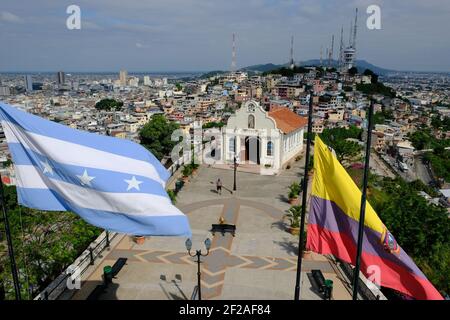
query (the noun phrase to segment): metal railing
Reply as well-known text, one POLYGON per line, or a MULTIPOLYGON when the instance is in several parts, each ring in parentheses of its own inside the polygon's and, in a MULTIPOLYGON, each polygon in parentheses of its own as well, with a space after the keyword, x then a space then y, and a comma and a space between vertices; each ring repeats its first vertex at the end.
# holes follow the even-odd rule
POLYGON ((110 247, 110 242, 116 237, 118 233, 104 231, 94 242, 98 242, 93 246, 89 246, 72 265, 66 268, 65 272, 61 273, 49 286, 35 297, 34 300, 57 300, 68 288, 68 281, 73 281, 71 277, 75 274, 80 278, 76 281, 81 281, 83 275, 89 267, 95 264, 95 261, 105 249, 110 247))
POLYGON ((193 292, 191 296, 190 300, 199 300, 198 295, 199 291, 198 288, 197 284, 194 288, 193 292))
POLYGON ((193 151, 184 153, 182 157, 181 157, 177 160, 168 168, 167 169, 170 173, 172 176, 183 164, 190 163, 192 160, 192 153, 194 152, 195 156, 198 160, 202 155, 202 153, 204 149, 204 145, 200 144, 196 144, 194 147, 193 151))
MULTIPOLYGON (((377 300, 381 297, 375 295, 367 286, 365 282, 360 278, 357 280, 359 281, 358 288, 358 292, 363 299, 368 300, 377 300)), ((353 279, 354 273, 354 271, 351 265, 345 262, 338 260, 337 260, 345 275, 349 280, 353 279)))

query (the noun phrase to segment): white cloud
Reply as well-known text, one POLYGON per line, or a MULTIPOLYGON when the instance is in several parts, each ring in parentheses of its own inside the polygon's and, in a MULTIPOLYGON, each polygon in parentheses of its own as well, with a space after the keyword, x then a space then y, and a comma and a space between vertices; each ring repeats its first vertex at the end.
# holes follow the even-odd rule
POLYGON ((14 14, 10 12, 6 11, 2 11, 1 13, 0 11, 0 21, 12 23, 20 23, 24 21, 21 18, 14 14))
POLYGON ((93 30, 103 30, 103 28, 98 25, 97 24, 90 21, 88 21, 82 20, 82 21, 81 25, 82 29, 93 30))
POLYGON ((141 49, 142 48, 148 48, 149 46, 150 45, 139 43, 141 42, 137 42, 136 45, 136 47, 141 49))

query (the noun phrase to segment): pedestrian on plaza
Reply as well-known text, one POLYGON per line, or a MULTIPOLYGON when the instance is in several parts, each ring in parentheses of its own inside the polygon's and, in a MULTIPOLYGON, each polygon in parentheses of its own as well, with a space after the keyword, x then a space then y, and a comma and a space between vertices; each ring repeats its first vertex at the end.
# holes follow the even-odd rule
POLYGON ((222 185, 222 180, 221 182, 220 178, 218 178, 216 184, 217 192, 220 196, 221 195, 222 185))

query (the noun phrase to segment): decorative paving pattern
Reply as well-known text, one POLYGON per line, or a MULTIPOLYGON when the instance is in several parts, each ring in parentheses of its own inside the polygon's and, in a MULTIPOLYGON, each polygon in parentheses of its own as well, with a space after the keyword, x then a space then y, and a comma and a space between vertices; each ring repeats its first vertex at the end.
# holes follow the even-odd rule
MULTIPOLYGON (((231 249, 234 237, 227 233, 224 235, 216 233, 212 240, 211 250, 208 256, 202 258, 202 296, 206 299, 210 299, 221 295, 225 277, 226 270, 230 268, 236 268, 260 270, 273 270, 283 272, 292 272, 296 271, 297 257, 288 258, 241 255, 232 254, 231 249)), ((236 198, 230 198, 226 199, 217 199, 204 201, 191 204, 179 208, 187 214, 195 210, 211 206, 223 205, 221 216, 225 218, 226 222, 230 224, 237 224, 240 207, 245 206, 255 208, 263 212, 274 219, 279 220, 283 217, 283 212, 273 207, 253 201, 236 198)), ((180 252, 156 250, 135 250, 117 249, 109 253, 107 259, 117 259, 121 257, 126 257, 130 261, 151 263, 174 264, 188 264, 195 265, 196 257, 192 258, 185 252, 180 252)), ((334 272, 329 262, 305 261, 303 271, 320 268, 323 272, 334 272)), ((239 234, 239 226, 237 226, 237 234, 239 234)))

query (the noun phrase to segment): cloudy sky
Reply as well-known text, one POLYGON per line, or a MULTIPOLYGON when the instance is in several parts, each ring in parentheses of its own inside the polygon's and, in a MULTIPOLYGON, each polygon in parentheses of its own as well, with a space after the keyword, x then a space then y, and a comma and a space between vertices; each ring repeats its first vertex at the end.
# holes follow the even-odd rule
POLYGON ((399 70, 450 71, 450 0, 220 0, 26 0, 1 0, 0 13, 0 71, 116 71, 123 68, 132 71, 199 71, 229 69, 231 62, 231 34, 236 32, 237 44, 237 67, 263 63, 284 63, 289 60, 290 40, 292 34, 295 38, 295 61, 319 58, 320 46, 329 46, 332 33, 336 35, 335 47, 338 47, 340 28, 344 26, 345 41, 347 45, 349 30, 355 7, 359 7, 358 59, 363 59, 382 67, 399 70), (366 26, 366 7, 374 3, 381 7, 382 30, 368 30, 366 26), (66 7, 76 3, 81 9, 81 30, 68 30, 66 26, 66 7))

